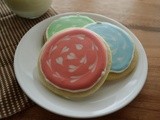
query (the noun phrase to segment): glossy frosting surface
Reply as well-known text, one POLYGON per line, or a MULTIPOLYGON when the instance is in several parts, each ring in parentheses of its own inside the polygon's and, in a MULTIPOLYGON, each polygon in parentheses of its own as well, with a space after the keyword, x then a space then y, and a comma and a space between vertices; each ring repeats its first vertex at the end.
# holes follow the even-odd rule
POLYGON ((99 23, 95 23, 87 25, 86 28, 95 32, 100 35, 100 36, 104 38, 104 39, 109 45, 111 49, 112 55, 112 61, 111 72, 119 73, 122 72, 127 69, 131 62, 133 58, 134 52, 134 45, 131 38, 130 38, 129 34, 125 32, 125 31, 118 27, 112 24, 104 22, 97 22, 99 23))
POLYGON ((49 38, 54 34, 58 32, 67 28, 78 27, 82 27, 86 25, 94 22, 95 21, 90 18, 86 16, 79 15, 77 14, 78 15, 74 15, 66 16, 62 17, 52 22, 49 26, 46 32, 46 35, 47 39, 49 38))
POLYGON ((56 86, 61 89, 70 90, 83 90, 87 89, 91 87, 104 75, 108 62, 108 50, 106 47, 104 43, 99 36, 98 36, 93 32, 86 29, 75 28, 73 29, 68 29, 56 35, 49 41, 45 44, 42 50, 40 57, 40 66, 43 73, 47 79, 48 80, 56 86))

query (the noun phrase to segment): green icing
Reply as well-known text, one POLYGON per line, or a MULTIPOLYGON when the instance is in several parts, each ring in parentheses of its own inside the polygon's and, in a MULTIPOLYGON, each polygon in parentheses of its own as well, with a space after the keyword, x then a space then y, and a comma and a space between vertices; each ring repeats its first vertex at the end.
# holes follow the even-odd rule
POLYGON ((56 33, 67 28, 76 27, 83 27, 88 24, 96 22, 90 18, 86 16, 78 15, 71 15, 69 16, 65 16, 58 19, 52 22, 47 29, 46 36, 47 40, 49 38, 56 33))

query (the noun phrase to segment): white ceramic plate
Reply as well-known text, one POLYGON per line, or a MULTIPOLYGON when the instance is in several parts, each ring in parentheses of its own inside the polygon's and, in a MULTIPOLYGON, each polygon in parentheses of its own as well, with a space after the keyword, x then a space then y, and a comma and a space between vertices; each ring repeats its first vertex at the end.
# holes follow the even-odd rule
POLYGON ((73 14, 78 14, 76 13, 66 13, 68 14, 63 14, 52 17, 45 20, 39 23, 29 30, 24 36, 21 40, 18 46, 15 54, 14 65, 15 73, 19 84, 28 97, 36 103, 42 107, 54 113, 70 117, 81 118, 89 118, 96 117, 109 114, 118 110, 122 108, 131 102, 138 94, 142 88, 145 82, 147 74, 148 69, 148 65, 146 55, 144 50, 140 42, 133 33, 132 33, 125 27, 121 24, 111 19, 101 15, 89 13, 78 13, 80 14, 88 16, 92 18, 97 21, 105 21, 116 25, 128 32, 134 41, 136 45, 139 55, 138 65, 134 71, 125 79, 119 81, 109 82, 101 88, 94 94, 82 100, 74 101, 68 100, 60 97, 54 94, 44 87, 39 81, 35 74, 36 67, 39 54, 42 44, 43 35, 48 25, 54 20, 62 16, 73 14))

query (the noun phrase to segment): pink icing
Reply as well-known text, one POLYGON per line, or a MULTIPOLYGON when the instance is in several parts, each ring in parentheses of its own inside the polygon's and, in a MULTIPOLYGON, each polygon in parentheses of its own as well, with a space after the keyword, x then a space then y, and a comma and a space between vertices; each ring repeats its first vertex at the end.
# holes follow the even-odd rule
POLYGON ((73 29, 66 30, 62 32, 51 38, 51 39, 43 48, 43 50, 40 57, 40 65, 41 69, 47 80, 48 80, 56 86, 62 89, 73 90, 81 90, 86 89, 94 85, 98 80, 100 78, 108 63, 108 53, 105 45, 104 44, 96 34, 86 29, 75 28, 73 29))

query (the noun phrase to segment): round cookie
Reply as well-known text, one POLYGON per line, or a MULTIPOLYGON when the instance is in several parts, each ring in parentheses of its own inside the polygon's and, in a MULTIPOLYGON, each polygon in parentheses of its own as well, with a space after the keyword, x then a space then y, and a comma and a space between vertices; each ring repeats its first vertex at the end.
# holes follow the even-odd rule
POLYGON ((111 65, 111 54, 110 49, 106 42, 104 41, 102 37, 101 37, 95 33, 89 30, 81 28, 71 28, 62 31, 52 36, 50 40, 46 42, 41 51, 39 58, 39 64, 38 62, 40 76, 42 77, 41 82, 49 89, 55 93, 59 95, 69 99, 73 99, 82 98, 92 94, 98 90, 103 84, 105 81, 108 75, 111 65))
POLYGON ((95 32, 101 36, 109 45, 112 53, 112 63, 109 75, 107 79, 110 80, 117 80, 125 77, 135 68, 138 58, 138 54, 134 44, 131 38, 128 33, 125 32, 125 31, 118 27, 112 24, 105 22, 96 22, 98 23, 93 23, 86 26, 85 26, 86 28, 95 32))
POLYGON ((83 16, 78 14, 76 15, 72 15, 60 17, 59 19, 53 21, 48 27, 46 31, 46 33, 44 38, 45 42, 47 40, 53 35, 58 32, 67 28, 80 27, 82 27, 88 24, 96 22, 90 18, 86 16, 83 16))

